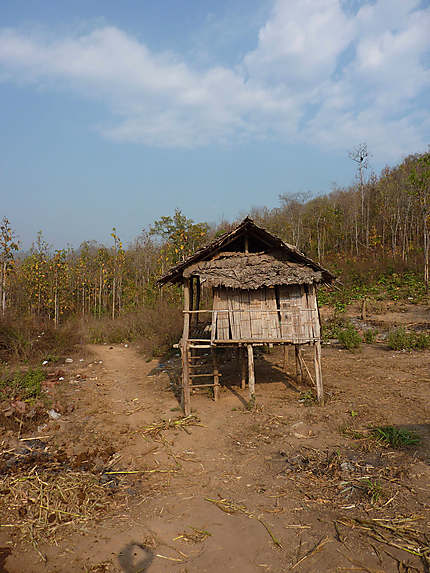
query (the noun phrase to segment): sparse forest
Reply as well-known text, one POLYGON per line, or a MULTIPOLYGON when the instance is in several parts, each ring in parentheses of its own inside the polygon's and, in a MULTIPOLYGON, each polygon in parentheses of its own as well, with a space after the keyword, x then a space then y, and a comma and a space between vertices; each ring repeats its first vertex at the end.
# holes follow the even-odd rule
MULTIPOLYGON (((300 373, 288 348, 255 345, 256 401, 246 401, 245 370, 237 349, 219 348, 220 385, 217 396, 209 384, 193 385, 193 410, 183 417, 180 405, 183 357, 173 345, 180 339, 183 327, 182 290, 174 285, 159 290, 156 280, 172 266, 238 223, 197 223, 178 210, 157 220, 129 245, 124 245, 120 231, 113 228, 106 245, 87 240, 77 249, 52 249, 40 231, 28 253, 22 250, 12 222, 4 217, 0 224, 0 425, 2 432, 0 463, 0 572, 83 571, 98 573, 151 570, 210 571, 216 550, 233 556, 232 570, 251 571, 263 561, 270 570, 324 571, 357 569, 369 571, 428 571, 430 551, 425 516, 429 475, 428 366, 430 343, 428 293, 429 261, 430 153, 408 156, 400 165, 385 168, 378 176, 369 172, 367 147, 363 144, 350 154, 357 167, 354 184, 317 197, 281 195, 278 208, 254 208, 249 214, 255 221, 336 273, 338 282, 318 289, 326 402, 318 402, 310 369, 312 347, 303 345, 301 360, 307 370, 300 373)), ((189 368, 207 368, 206 351, 189 368)))
MULTIPOLYGON (((219 234, 232 227, 227 222, 214 227, 204 222, 196 223, 177 210, 172 216, 165 216, 156 221, 129 245, 125 247, 116 228, 111 231, 110 246, 86 240, 78 249, 52 249, 39 233, 29 252, 22 252, 11 221, 4 217, 0 229, 0 296, 2 316, 30 316, 51 321, 56 325, 72 317, 117 318, 131 312, 153 307, 162 295, 155 284, 156 279, 167 269, 219 234)), ((366 145, 361 145, 350 156, 357 164, 357 179, 349 188, 337 188, 325 195, 310 198, 306 194, 280 195, 280 206, 270 209, 265 207, 253 208, 250 213, 254 220, 321 263, 333 269, 345 283, 355 276, 371 274, 374 278, 382 273, 411 271, 421 275, 427 285, 429 278, 430 153, 411 155, 397 166, 384 168, 379 176, 368 172, 366 145)), ((170 290, 164 303, 177 303, 179 293, 170 290)))

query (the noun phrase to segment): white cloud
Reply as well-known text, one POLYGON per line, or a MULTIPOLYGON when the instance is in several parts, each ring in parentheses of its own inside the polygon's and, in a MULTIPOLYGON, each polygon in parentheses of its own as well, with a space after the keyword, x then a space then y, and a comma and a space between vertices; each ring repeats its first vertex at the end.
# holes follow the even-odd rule
POLYGON ((238 68, 212 67, 201 71, 175 53, 154 53, 143 43, 115 27, 100 27, 85 35, 53 40, 24 34, 18 30, 0 30, 0 80, 5 81, 24 81, 54 89, 72 90, 107 103, 112 112, 112 124, 101 129, 105 136, 120 141, 132 141, 161 146, 188 147, 269 137, 292 141, 308 141, 325 147, 347 149, 359 141, 367 141, 371 149, 385 159, 421 149, 428 143, 429 121, 419 102, 429 90, 430 74, 428 63, 430 55, 430 8, 423 9, 417 0, 381 0, 363 4, 357 12, 348 11, 341 0, 276 0, 267 22, 260 28, 256 49, 246 54, 238 68))

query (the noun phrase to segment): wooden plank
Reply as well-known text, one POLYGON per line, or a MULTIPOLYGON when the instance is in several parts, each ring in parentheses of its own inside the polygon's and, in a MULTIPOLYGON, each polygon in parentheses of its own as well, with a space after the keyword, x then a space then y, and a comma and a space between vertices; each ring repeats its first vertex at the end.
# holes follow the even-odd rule
POLYGON ((261 311, 262 301, 261 299, 263 290, 259 289, 255 291, 250 291, 250 309, 254 311, 250 316, 251 338, 263 338, 262 329, 262 320, 261 311))
MULTIPOLYGON (((184 310, 186 311, 190 310, 190 279, 184 279, 184 310)), ((184 316, 183 335, 182 337, 183 341, 187 341, 189 337, 190 323, 190 314, 185 312, 184 316)))
POLYGON ((241 304, 241 308, 245 311, 241 313, 241 339, 252 339, 251 328, 251 324, 250 313, 246 312, 250 307, 250 296, 249 291, 241 291, 240 296, 241 304))
POLYGON ((229 301, 229 308, 232 310, 231 315, 230 328, 231 326, 231 337, 236 339, 241 337, 240 333, 241 331, 240 326, 241 322, 240 301, 240 290, 232 290, 231 295, 229 301))

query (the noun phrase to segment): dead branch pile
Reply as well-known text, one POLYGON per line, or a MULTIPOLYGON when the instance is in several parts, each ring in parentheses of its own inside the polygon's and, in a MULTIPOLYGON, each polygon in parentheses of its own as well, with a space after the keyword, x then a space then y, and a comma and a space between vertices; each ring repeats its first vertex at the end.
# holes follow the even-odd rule
POLYGON ((87 522, 100 518, 108 511, 112 511, 112 490, 109 483, 101 484, 98 476, 85 472, 75 472, 69 471, 56 473, 35 467, 26 474, 10 475, 0 478, 0 515, 4 517, 0 524, 0 528, 10 528, 19 534, 21 538, 32 543, 36 547, 40 541, 54 542, 66 530, 83 528, 87 522))
POLYGON ((190 415, 185 417, 174 420, 164 420, 160 422, 149 425, 140 430, 143 435, 148 436, 155 438, 160 435, 164 431, 170 429, 181 429, 188 433, 190 432, 186 429, 190 426, 202 426, 202 425, 197 417, 193 415, 190 415))
POLYGON ((361 519, 357 518, 351 519, 346 518, 337 520, 337 523, 354 529, 358 529, 365 532, 367 536, 375 540, 419 557, 424 561, 428 569, 430 565, 430 539, 428 535, 424 533, 423 528, 418 523, 421 518, 416 516, 407 518, 403 517, 388 519, 361 519))

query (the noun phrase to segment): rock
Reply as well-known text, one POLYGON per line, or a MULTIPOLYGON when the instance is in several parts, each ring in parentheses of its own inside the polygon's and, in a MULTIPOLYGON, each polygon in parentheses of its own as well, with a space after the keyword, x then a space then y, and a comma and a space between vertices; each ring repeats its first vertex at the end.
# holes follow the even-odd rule
POLYGON ((53 409, 52 409, 47 412, 50 419, 55 420, 59 419, 61 416, 61 414, 55 410, 53 409))
POLYGON ((71 358, 66 358, 65 361, 65 363, 69 363, 67 364, 73 363, 73 359, 71 358))

